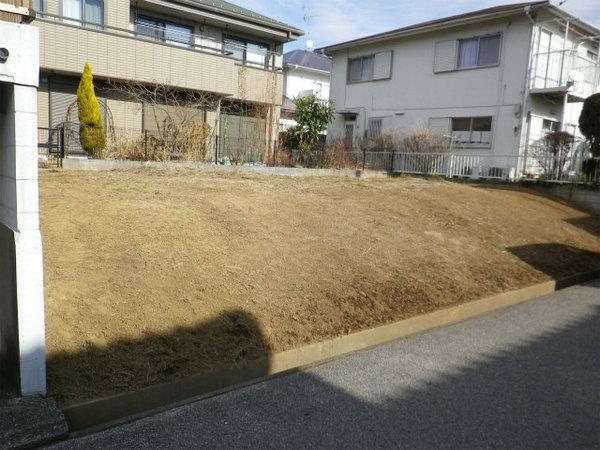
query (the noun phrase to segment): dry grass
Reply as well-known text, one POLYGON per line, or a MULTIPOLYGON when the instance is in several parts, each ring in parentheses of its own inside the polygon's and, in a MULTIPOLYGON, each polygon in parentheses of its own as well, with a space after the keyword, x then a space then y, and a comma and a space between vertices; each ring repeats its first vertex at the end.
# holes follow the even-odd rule
POLYGON ((42 225, 45 249, 49 392, 67 404, 235 364, 257 356, 348 333, 496 293, 600 266, 600 220, 524 189, 477 186, 413 178, 362 181, 350 179, 297 179, 260 176, 212 175, 197 171, 137 171, 90 173, 46 171, 41 176, 42 225))

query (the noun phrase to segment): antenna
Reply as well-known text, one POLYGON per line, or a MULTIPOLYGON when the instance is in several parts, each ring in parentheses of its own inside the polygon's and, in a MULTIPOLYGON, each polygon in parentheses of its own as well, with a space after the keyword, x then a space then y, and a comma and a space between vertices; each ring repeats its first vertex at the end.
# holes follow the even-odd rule
POLYGON ((307 33, 307 37, 306 46, 311 51, 314 47, 314 42, 311 37, 311 33, 310 29, 313 20, 315 16, 311 13, 310 7, 303 3, 303 20, 306 25, 306 28, 310 30, 307 33))

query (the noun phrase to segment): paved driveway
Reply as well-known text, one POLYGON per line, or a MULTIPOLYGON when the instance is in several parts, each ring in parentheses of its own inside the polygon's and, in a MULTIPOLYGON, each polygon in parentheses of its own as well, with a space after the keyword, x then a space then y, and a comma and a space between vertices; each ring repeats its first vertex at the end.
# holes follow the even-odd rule
POLYGON ((308 370, 235 391, 96 434, 62 443, 60 448, 179 448, 183 447, 256 448, 479 448, 486 447, 519 448, 600 448, 600 281, 568 289, 545 298, 462 323, 358 353, 308 370))

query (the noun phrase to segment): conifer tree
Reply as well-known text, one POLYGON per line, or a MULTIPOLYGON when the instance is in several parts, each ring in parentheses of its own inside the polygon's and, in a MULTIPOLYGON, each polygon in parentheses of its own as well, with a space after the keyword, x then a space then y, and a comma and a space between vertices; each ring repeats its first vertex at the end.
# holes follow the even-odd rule
POLYGON ((95 94, 94 88, 92 71, 90 65, 86 63, 78 88, 77 93, 78 116, 80 123, 80 142, 84 150, 89 154, 93 156, 99 156, 105 148, 106 143, 102 116, 100 110, 100 106, 95 94))

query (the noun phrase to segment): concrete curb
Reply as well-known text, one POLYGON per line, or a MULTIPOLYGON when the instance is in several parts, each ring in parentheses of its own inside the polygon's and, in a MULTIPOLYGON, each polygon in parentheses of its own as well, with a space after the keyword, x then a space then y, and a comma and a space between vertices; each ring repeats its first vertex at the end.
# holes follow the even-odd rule
POLYGON ((154 414, 164 410, 192 402, 306 367, 317 364, 354 352, 366 349, 405 337, 469 319, 546 295, 561 289, 595 279, 600 277, 600 269, 555 281, 551 281, 436 311, 397 322, 276 354, 254 361, 243 366, 225 369, 143 389, 64 408, 63 411, 72 433, 97 431, 118 424, 154 414))
POLYGON ((219 165, 199 163, 171 162, 149 162, 114 160, 68 159, 63 159, 63 169, 71 170, 102 171, 145 168, 150 169, 189 169, 217 173, 242 173, 265 174, 295 177, 330 177, 353 178, 386 178, 390 175, 384 171, 340 169, 314 169, 287 167, 275 167, 240 165, 219 165))

